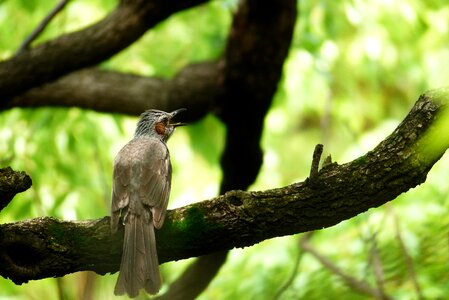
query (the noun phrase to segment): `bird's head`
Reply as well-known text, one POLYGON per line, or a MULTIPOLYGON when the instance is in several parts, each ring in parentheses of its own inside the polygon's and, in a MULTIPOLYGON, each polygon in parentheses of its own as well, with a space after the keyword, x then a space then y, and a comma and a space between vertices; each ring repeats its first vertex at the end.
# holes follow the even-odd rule
POLYGON ((141 114, 135 133, 135 137, 145 136, 149 136, 158 138, 165 142, 171 135, 174 131, 176 127, 186 125, 185 123, 173 122, 174 117, 181 112, 186 110, 185 108, 181 108, 169 113, 159 110, 152 109, 148 110, 141 114))

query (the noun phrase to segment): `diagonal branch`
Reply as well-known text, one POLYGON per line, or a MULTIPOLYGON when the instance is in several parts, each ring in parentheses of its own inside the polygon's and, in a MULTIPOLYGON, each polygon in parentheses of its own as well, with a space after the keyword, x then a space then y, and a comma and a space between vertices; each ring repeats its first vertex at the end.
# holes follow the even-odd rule
MULTIPOLYGON (((425 93, 417 102, 408 115, 393 133, 367 154, 343 165, 330 164, 320 170, 312 187, 307 181, 280 188, 257 192, 232 191, 216 198, 169 211, 165 225, 157 234, 157 244, 161 262, 176 260, 203 255, 236 247, 247 247, 266 239, 329 227, 394 199, 402 193, 424 182, 429 171, 449 147, 449 141, 443 137, 449 126, 449 116, 447 110, 449 99, 449 88, 425 93)), ((91 270, 101 274, 118 271, 120 259, 123 231, 111 235, 109 227, 109 217, 92 221, 62 221, 47 217, 14 223, 0 225, 0 276, 11 278, 16 284, 30 280, 63 275, 82 270, 91 270)))
POLYGON ((137 40, 150 28, 162 21, 175 12, 206 2, 207 0, 170 1, 152 0, 122 0, 116 9, 101 21, 82 30, 67 34, 14 56, 8 60, 0 62, 0 99, 4 101, 29 89, 54 80, 71 72, 98 64, 122 50, 137 40))
POLYGON ((377 232, 370 232, 366 239, 366 243, 368 243, 369 251, 369 261, 372 266, 375 280, 377 287, 376 289, 379 299, 390 299, 392 298, 385 293, 385 279, 384 270, 381 259, 378 246, 377 237, 377 232))
MULTIPOLYGON (((298 253, 294 263, 293 265, 293 269, 291 273, 291 274, 287 280, 277 291, 274 297, 272 298, 275 300, 280 299, 280 298, 284 292, 288 290, 289 288, 293 283, 298 274, 300 264, 305 253, 302 249, 298 249, 298 253)), ((299 241, 299 246, 303 245, 304 243, 308 243, 309 239, 310 240, 314 233, 314 231, 310 231, 301 236, 301 238, 299 241)))
POLYGON ((310 241, 303 239, 305 240, 301 240, 301 249, 306 252, 310 254, 318 260, 325 268, 329 270, 340 278, 349 286, 355 290, 361 293, 372 297, 376 299, 387 300, 392 298, 383 293, 380 289, 376 289, 371 286, 367 281, 360 280, 341 269, 334 263, 328 258, 324 256, 311 246, 310 241))
POLYGON ((401 229, 401 225, 397 216, 394 211, 392 206, 388 206, 389 211, 393 218, 395 235, 400 247, 406 266, 411 281, 415 290, 416 294, 416 299, 422 300, 425 299, 422 292, 420 285, 418 281, 418 277, 414 266, 413 259, 406 245, 402 236, 401 229))

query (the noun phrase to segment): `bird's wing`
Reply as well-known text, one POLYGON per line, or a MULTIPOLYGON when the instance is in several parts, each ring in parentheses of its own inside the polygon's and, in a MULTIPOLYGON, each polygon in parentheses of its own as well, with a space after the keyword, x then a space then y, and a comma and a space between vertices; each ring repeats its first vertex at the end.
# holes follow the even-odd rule
POLYGON ((143 152, 142 155, 141 183, 139 187, 139 196, 143 204, 151 209, 153 216, 153 223, 156 228, 161 228, 164 221, 169 198, 171 183, 171 167, 169 153, 165 144, 156 139, 148 139, 144 147, 141 148, 143 152))
POLYGON ((111 206, 111 227, 113 232, 117 231, 117 226, 120 218, 121 210, 128 206, 129 202, 129 187, 131 175, 131 165, 132 145, 129 143, 123 147, 117 155, 114 162, 113 179, 112 203, 111 206))
POLYGON ((114 163, 112 206, 112 216, 111 225, 114 232, 116 230, 121 211, 126 208, 131 212, 137 214, 147 214, 145 207, 152 212, 153 221, 155 228, 160 228, 163 224, 168 203, 171 183, 171 167, 168 149, 164 143, 157 139, 153 138, 139 138, 131 141, 120 150, 114 163))

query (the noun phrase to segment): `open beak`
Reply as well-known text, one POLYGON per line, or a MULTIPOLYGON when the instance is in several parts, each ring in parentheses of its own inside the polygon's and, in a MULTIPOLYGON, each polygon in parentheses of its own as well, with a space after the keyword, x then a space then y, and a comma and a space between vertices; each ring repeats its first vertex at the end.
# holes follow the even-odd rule
POLYGON ((184 126, 188 124, 186 123, 179 122, 175 123, 171 123, 171 120, 177 115, 182 112, 188 110, 185 108, 181 108, 179 109, 178 109, 170 113, 171 117, 170 118, 170 123, 168 123, 172 126, 176 127, 180 126, 184 126))

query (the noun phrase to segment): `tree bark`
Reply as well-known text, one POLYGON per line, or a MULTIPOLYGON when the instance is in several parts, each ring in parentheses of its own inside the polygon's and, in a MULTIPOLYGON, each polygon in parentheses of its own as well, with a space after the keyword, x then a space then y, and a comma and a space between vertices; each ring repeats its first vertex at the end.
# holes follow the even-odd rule
POLYGON ((0 211, 5 207, 6 207, 16 194, 25 191, 30 188, 32 184, 32 180, 26 173, 22 171, 18 172, 13 170, 9 167, 0 169, 0 211))
MULTIPOLYGON (((257 192, 232 191, 216 198, 169 211, 163 228, 156 233, 160 263, 208 254, 237 247, 246 247, 270 238, 329 227, 394 199, 400 194, 424 182, 428 172, 449 147, 449 141, 443 137, 449 126, 448 102, 449 98, 449 87, 422 95, 408 115, 392 134, 371 151, 351 162, 340 165, 336 163, 328 164, 321 169, 313 181, 307 180, 281 188, 257 192)), ((109 226, 109 217, 90 221, 64 221, 45 217, 14 223, 0 225, 0 275, 9 278, 18 284, 34 279, 59 276, 82 270, 91 270, 101 274, 117 271, 119 267, 123 234, 123 229, 112 235, 109 226)))
POLYGON ((14 107, 41 107, 45 106, 58 107, 77 107, 101 112, 137 115, 150 108, 156 108, 167 111, 172 111, 181 107, 187 107, 188 121, 196 120, 213 110, 219 100, 217 99, 222 93, 222 85, 220 81, 220 68, 217 62, 205 62, 186 66, 172 79, 166 79, 155 77, 148 77, 111 71, 101 70, 94 68, 74 72, 55 81, 32 89, 19 96, 14 97, 11 101, 0 104, 0 111, 14 107))

